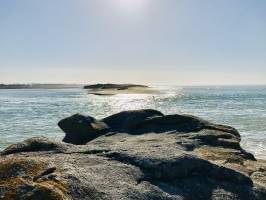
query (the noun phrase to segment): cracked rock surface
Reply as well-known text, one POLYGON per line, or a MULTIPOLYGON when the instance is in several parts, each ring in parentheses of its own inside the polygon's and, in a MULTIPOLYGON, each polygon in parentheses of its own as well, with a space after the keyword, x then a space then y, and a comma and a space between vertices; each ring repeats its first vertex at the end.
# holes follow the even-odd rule
POLYGON ((123 111, 100 120, 87 116, 77 114, 60 121, 59 125, 66 134, 64 141, 69 143, 53 141, 44 137, 35 137, 10 146, 1 153, 0 160, 0 199, 7 200, 96 200, 100 199, 123 200, 129 199, 140 200, 197 200, 201 199, 256 200, 266 200, 266 161, 256 160, 254 156, 241 148, 240 143, 241 137, 237 130, 228 126, 218 125, 190 115, 163 115, 160 111, 150 110, 123 111))

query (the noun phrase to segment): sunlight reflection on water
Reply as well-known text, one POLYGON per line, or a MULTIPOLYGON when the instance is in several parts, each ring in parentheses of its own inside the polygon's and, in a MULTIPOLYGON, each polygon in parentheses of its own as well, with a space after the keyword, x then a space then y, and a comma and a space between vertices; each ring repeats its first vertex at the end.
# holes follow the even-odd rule
POLYGON ((0 90, 0 148, 4 148, 9 144, 34 136, 42 135, 61 140, 64 135, 62 131, 58 128, 57 122, 61 119, 76 113, 81 113, 93 116, 99 119, 124 110, 145 109, 149 108, 159 110, 166 114, 183 113, 196 115, 217 123, 230 125, 238 129, 242 136, 242 146, 255 153, 258 158, 265 158, 266 152, 266 87, 188 87, 164 86, 159 88, 164 92, 158 95, 150 94, 131 94, 127 95, 123 94, 111 96, 102 96, 88 95, 86 91, 81 89, 47 90, 0 90))

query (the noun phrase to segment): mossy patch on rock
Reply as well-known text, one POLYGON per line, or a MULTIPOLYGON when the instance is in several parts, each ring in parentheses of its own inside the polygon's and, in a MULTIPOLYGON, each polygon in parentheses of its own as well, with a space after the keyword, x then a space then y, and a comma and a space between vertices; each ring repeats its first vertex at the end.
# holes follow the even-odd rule
POLYGON ((22 199, 29 200, 59 200, 70 199, 66 196, 68 188, 67 184, 61 181, 49 180, 42 180, 34 181, 34 177, 39 175, 49 167, 48 163, 44 161, 34 160, 36 159, 18 158, 5 159, 4 161, 0 162, 0 200, 18 200, 22 199))
POLYGON ((1 162, 0 169, 0 179, 5 180, 5 179, 9 179, 13 177, 16 177, 21 176, 19 177, 26 176, 33 176, 31 177, 38 175, 47 165, 45 162, 33 160, 33 159, 14 158, 10 158, 12 159, 4 160, 5 161, 1 162))

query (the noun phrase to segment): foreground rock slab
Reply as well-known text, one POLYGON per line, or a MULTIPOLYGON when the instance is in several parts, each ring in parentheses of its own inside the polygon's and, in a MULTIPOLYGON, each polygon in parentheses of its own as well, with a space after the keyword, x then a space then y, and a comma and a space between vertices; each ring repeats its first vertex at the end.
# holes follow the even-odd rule
POLYGON ((237 130, 231 127, 212 123, 197 117, 188 115, 165 115, 155 110, 139 110, 135 111, 125 111, 99 120, 89 116, 74 115, 59 122, 60 127, 66 132, 65 142, 56 142, 44 137, 36 137, 10 146, 1 153, 0 160, 0 199, 7 200, 12 199, 65 200, 116 199, 171 200, 186 200, 213 199, 246 200, 253 199, 262 200, 266 199, 266 161, 256 160, 254 156, 241 148, 240 143, 241 137, 237 130))

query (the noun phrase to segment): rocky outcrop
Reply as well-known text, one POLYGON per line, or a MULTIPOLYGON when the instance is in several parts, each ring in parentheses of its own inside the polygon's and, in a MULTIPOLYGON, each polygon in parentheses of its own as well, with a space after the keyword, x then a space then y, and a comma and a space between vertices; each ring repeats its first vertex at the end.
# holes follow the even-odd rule
POLYGON ((88 90, 88 94, 95 95, 104 96, 120 94, 156 94, 160 93, 160 91, 145 85, 131 84, 96 84, 92 85, 87 85, 83 87, 83 88, 88 90))
POLYGON ((129 84, 113 84, 107 83, 105 84, 98 84, 88 85, 84 86, 84 89, 114 89, 123 90, 128 89, 134 87, 138 87, 145 88, 149 87, 145 85, 129 84))
POLYGON ((60 127, 67 132, 65 142, 71 143, 56 142, 43 137, 29 139, 23 142, 12 145, 2 152, 0 159, 0 199, 37 199, 54 200, 72 199, 76 200, 103 199, 133 199, 197 200, 201 199, 258 200, 266 199, 266 162, 262 160, 256 160, 253 155, 242 149, 240 145, 240 136, 237 130, 228 126, 218 125, 190 115, 163 115, 160 111, 150 110, 139 110, 118 113, 100 120, 87 116, 75 115, 59 122, 60 127), (84 139, 83 145, 74 145, 81 142, 77 138, 84 139))

